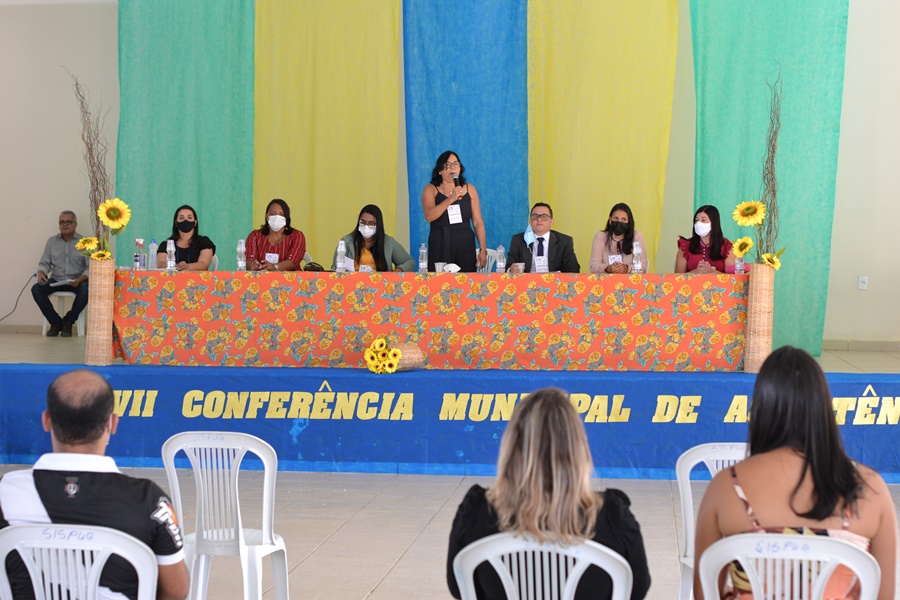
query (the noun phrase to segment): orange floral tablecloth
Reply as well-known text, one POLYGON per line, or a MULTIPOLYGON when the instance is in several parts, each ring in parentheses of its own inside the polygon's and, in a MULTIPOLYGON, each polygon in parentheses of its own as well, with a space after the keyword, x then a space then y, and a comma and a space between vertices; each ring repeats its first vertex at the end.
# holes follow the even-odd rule
POLYGON ((490 274, 336 273, 146 272, 121 270, 116 273, 114 329, 114 352, 128 363, 176 365, 364 367, 363 353, 375 336, 386 336, 391 344, 413 342, 423 350, 432 369, 636 370, 651 371, 742 370, 745 344, 748 276, 744 275, 678 275, 490 274))

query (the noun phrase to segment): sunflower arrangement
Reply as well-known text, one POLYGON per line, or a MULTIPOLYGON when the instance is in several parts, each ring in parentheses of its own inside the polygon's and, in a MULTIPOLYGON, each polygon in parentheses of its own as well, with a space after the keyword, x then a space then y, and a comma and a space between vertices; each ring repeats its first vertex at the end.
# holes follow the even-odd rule
POLYGON ((368 368, 371 372, 378 374, 396 372, 399 366, 402 355, 401 351, 397 348, 390 348, 384 337, 378 337, 371 344, 364 354, 365 361, 368 368))
POLYGON ((97 216, 100 222, 98 235, 94 237, 83 237, 76 244, 76 249, 93 260, 101 261, 112 259, 112 254, 109 241, 110 235, 118 235, 122 233, 130 220, 131 216, 131 211, 128 205, 118 198, 112 198, 100 204, 97 210, 97 216))

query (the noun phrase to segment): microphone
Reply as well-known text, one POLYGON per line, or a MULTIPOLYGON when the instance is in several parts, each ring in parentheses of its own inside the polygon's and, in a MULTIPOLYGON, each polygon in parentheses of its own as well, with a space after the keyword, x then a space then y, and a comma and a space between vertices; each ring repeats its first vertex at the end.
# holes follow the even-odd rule
POLYGON ((458 187, 459 185, 459 181, 458 174, 456 173, 452 173, 452 176, 451 174, 454 183, 454 187, 458 187))

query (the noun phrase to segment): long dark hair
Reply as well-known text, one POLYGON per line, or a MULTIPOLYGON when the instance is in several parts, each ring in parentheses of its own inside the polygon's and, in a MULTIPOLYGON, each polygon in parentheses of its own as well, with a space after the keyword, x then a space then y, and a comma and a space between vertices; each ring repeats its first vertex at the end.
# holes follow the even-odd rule
MULTIPOLYGON (((267 213, 273 204, 278 204, 283 210, 286 221, 286 225, 283 231, 287 235, 293 232, 293 228, 291 226, 291 222, 290 209, 287 203, 283 199, 275 198, 267 204, 265 213, 267 213)), ((269 235, 270 230, 266 217, 259 231, 265 235, 269 235)))
MULTIPOLYGON (((695 212, 694 217, 695 221, 698 214, 702 212, 706 214, 710 221, 711 229, 710 234, 709 257, 712 260, 723 260, 727 257, 722 253, 724 238, 721 228, 719 209, 711 205, 706 205, 698 208, 695 212)), ((690 254, 699 254, 702 252, 701 245, 701 237, 693 230, 690 240, 689 249, 690 254)), ((688 239, 683 237, 680 239, 688 239)))
POLYGON ((189 247, 193 247, 199 242, 199 221, 195 209, 189 205, 182 205, 176 209, 173 218, 172 235, 172 239, 177 241, 179 238, 180 231, 177 226, 177 222, 178 213, 186 209, 190 210, 192 213, 194 218, 195 226, 191 233, 189 244, 189 247))
POLYGON ((379 207, 373 204, 370 204, 363 207, 360 212, 357 221, 357 225, 351 233, 355 249, 355 260, 359 264, 362 251, 365 242, 363 236, 358 230, 359 222, 363 214, 371 214, 375 219, 377 224, 372 248, 370 250, 374 258, 377 271, 389 271, 390 269, 386 262, 384 250, 385 238, 382 212, 379 207))
POLYGON ((458 175, 458 180, 460 185, 465 185, 467 182, 464 176, 465 168, 458 154, 451 150, 447 150, 438 157, 432 172, 431 183, 436 187, 443 182, 440 172, 451 155, 455 155, 460 163, 460 171, 458 175))
POLYGON ((840 433, 836 424, 830 389, 821 368, 807 352, 788 345, 775 351, 764 361, 756 380, 751 404, 748 436, 750 456, 784 447, 790 447, 801 453, 804 461, 804 469, 791 495, 791 505, 808 471, 813 479, 813 506, 807 513, 796 513, 800 517, 821 520, 833 515, 839 500, 852 507, 861 494, 862 480, 851 460, 845 453, 840 433))
POLYGON ((611 208, 606 226, 603 230, 607 235, 607 243, 610 250, 613 244, 610 220, 614 212, 620 210, 626 213, 628 218, 627 226, 622 243, 622 253, 626 255, 633 254, 633 248, 635 227, 633 215, 629 206, 625 203, 617 203, 611 208))

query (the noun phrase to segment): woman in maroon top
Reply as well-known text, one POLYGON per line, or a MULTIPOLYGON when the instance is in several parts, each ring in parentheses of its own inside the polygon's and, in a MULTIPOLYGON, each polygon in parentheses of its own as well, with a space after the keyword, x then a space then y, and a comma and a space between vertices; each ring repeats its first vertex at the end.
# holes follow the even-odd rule
POLYGON ((257 230, 251 232, 246 241, 246 258, 248 271, 292 271, 300 269, 306 250, 306 242, 304 234, 297 229, 291 227, 290 208, 283 199, 273 199, 268 205, 266 211, 266 222, 257 230))
POLYGON ((728 267, 732 267, 731 273, 735 262, 735 257, 732 251, 732 243, 724 237, 721 229, 719 211, 712 204, 699 207, 694 216, 694 232, 690 239, 679 237, 675 269, 675 273, 724 273, 728 267))

